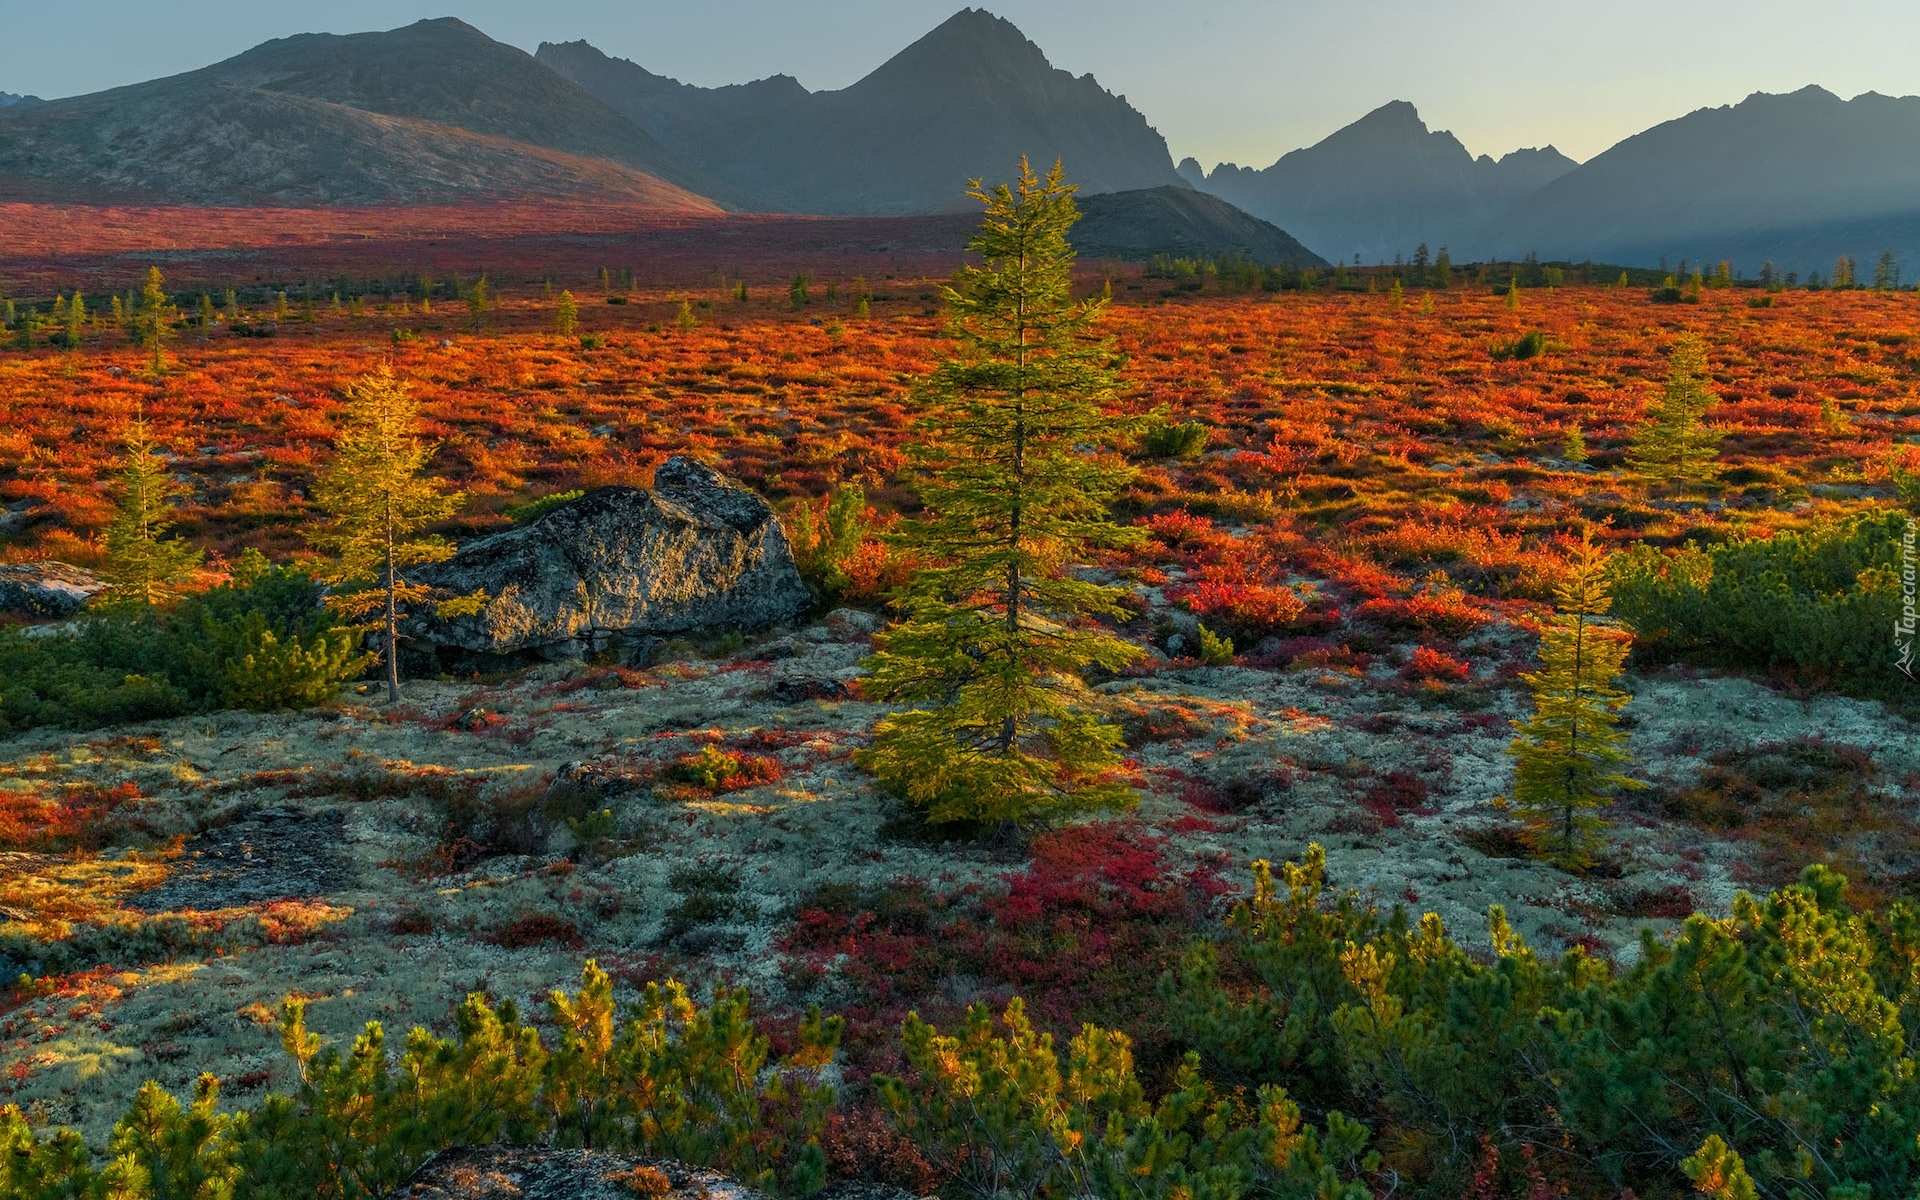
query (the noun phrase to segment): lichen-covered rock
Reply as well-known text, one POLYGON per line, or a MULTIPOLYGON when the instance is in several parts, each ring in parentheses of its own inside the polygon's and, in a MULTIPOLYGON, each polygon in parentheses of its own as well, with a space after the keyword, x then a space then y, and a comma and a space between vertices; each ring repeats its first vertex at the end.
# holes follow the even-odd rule
MULTIPOLYGON (((670 1160, 646 1159, 590 1150, 531 1147, 484 1146, 447 1150, 430 1159, 388 1195, 388 1200, 686 1200, 763 1200, 762 1194, 720 1174, 670 1160)), ((816 1200, 916 1200, 911 1192, 888 1186, 849 1181, 830 1185, 815 1195, 816 1200)))
POLYGON ((646 1160, 591 1150, 489 1146, 461 1148, 442 1152, 424 1164, 389 1195, 389 1200, 698 1200, 762 1200, 762 1195, 714 1172, 663 1160, 646 1160))
POLYGON ((59 619, 71 616, 95 596, 106 589, 108 585, 83 569, 56 560, 27 563, 0 565, 0 610, 43 619, 59 619))
POLYGON ((780 525, 766 500, 692 459, 676 455, 658 469, 654 488, 605 487, 554 509, 528 525, 474 541, 448 561, 416 571, 416 580, 465 595, 483 589, 490 598, 479 614, 447 619, 421 614, 407 624, 414 652, 429 651, 443 664, 472 658, 561 659, 705 631, 764 628, 795 616, 811 603, 780 525))

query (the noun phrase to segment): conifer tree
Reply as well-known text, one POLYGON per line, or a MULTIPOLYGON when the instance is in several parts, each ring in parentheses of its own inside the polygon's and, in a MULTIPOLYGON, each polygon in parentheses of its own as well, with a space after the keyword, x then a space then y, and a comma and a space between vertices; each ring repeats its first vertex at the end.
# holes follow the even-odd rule
POLYGON ((163 343, 172 335, 169 300, 164 290, 164 279, 158 266, 150 267, 140 293, 136 312, 137 332, 142 345, 152 353, 152 372, 157 375, 164 371, 163 343))
POLYGON ((1118 668, 1138 656, 1137 648, 1108 634, 1075 627, 1078 618, 1121 614, 1122 590, 1085 582, 1065 569, 1098 549, 1131 543, 1132 531, 1112 523, 1107 507, 1131 474, 1088 448, 1112 445, 1129 434, 1131 423, 1104 411, 1114 392, 1111 345, 1094 334, 1109 297, 1072 298, 1069 229, 1079 217, 1059 163, 1043 180, 1022 159, 1016 184, 986 190, 976 179, 969 193, 986 211, 969 248, 985 265, 963 267, 945 293, 956 350, 918 389, 923 414, 910 458, 928 514, 913 526, 914 545, 933 562, 899 598, 905 620, 878 638, 867 694, 916 706, 882 720, 858 761, 935 822, 1010 823, 1069 808, 1124 807, 1134 801, 1132 790, 1104 778, 1118 763, 1119 732, 1094 713, 1081 674, 1087 667, 1118 668))
POLYGON ((676 318, 676 327, 683 332, 691 330, 697 326, 697 320, 690 301, 682 298, 676 318))
POLYGON ((82 327, 87 317, 87 312, 82 294, 76 288, 68 308, 66 327, 66 347, 70 350, 79 349, 82 327))
POLYGON ((1520 306, 1520 300, 1518 278, 1518 274, 1514 273, 1510 278, 1505 301, 1506 307, 1510 310, 1517 310, 1520 306))
POLYGON ((467 294, 467 304, 471 321, 471 331, 476 334, 481 333, 484 315, 489 307, 490 299, 489 293, 490 287, 487 275, 482 273, 467 294))
POLYGON ((556 305, 555 322, 558 333, 564 337, 571 337, 577 328, 578 312, 577 305, 571 291, 562 289, 556 305))
POLYGON ((1691 483, 1706 480, 1718 455, 1719 434, 1704 425, 1702 418, 1718 404, 1718 397, 1706 387, 1707 365, 1704 349, 1698 339, 1685 335, 1676 341, 1670 353, 1668 378, 1662 396, 1651 405, 1646 423, 1634 434, 1626 461, 1630 469, 1649 480, 1664 483, 1691 483))
POLYGON ((1577 420, 1571 424, 1566 432, 1562 456, 1565 460, 1575 463, 1584 463, 1589 456, 1581 423, 1577 420))
POLYGON ((454 548, 439 536, 418 536, 428 525, 453 515, 465 497, 424 473, 433 450, 419 439, 418 403, 388 365, 345 385, 346 411, 336 442, 335 462, 314 482, 313 498, 329 519, 312 540, 335 557, 319 577, 338 588, 327 600, 340 613, 381 630, 390 702, 399 700, 398 628, 408 606, 438 600, 434 608, 443 617, 476 610, 484 595, 441 600, 431 588, 408 581, 407 568, 450 558, 454 548))
POLYGON ((1511 805, 1521 817, 1533 848, 1568 867, 1589 863, 1601 820, 1592 811, 1611 802, 1614 792, 1645 786, 1622 773, 1621 765, 1630 761, 1616 714, 1631 698, 1613 687, 1633 640, 1627 631, 1600 620, 1611 605, 1604 552, 1584 538, 1556 592, 1557 612, 1541 637, 1541 670, 1520 676, 1533 693, 1534 715, 1526 721, 1512 723, 1518 734, 1507 750, 1517 761, 1511 805))
POLYGON ((124 451, 119 474, 115 514, 105 533, 111 601, 145 608, 166 602, 180 582, 189 577, 201 561, 201 551, 189 543, 168 536, 172 528, 170 501, 187 493, 187 489, 173 479, 152 442, 148 425, 142 418, 134 420, 123 435, 124 451))

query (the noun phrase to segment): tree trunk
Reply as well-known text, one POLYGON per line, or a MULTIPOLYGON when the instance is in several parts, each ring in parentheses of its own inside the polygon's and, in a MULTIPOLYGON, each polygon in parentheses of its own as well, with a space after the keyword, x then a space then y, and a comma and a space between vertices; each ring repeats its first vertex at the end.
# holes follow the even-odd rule
POLYGON ((397 585, 392 532, 390 524, 387 542, 385 589, 386 593, 385 618, 387 637, 387 654, 389 702, 398 704, 400 698, 400 683, 397 655, 398 646, 396 589, 397 585))

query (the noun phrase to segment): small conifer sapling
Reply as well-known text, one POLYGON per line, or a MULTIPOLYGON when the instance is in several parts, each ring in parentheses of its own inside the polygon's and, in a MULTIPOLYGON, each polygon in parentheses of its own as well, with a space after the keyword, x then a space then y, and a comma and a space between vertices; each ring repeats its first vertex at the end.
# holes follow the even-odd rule
POLYGON ((451 598, 407 579, 408 568, 450 558, 454 547, 438 536, 420 536, 425 527, 453 515, 465 497, 425 472, 433 451, 419 436, 418 402, 387 365, 345 386, 346 409, 333 463, 314 483, 313 498, 329 519, 312 537, 316 544, 334 557, 319 576, 336 587, 327 602, 348 618, 366 622, 381 632, 390 702, 399 700, 398 630, 409 606, 432 602, 438 615, 452 616, 475 612, 486 599, 483 593, 451 598))
POLYGON ((139 607, 151 607, 165 603, 201 563, 201 551, 189 543, 169 535, 173 527, 171 501, 187 493, 186 487, 173 479, 153 442, 145 419, 136 419, 123 434, 124 451, 118 481, 115 514, 105 533, 110 602, 139 607))
POLYGON ((1139 656, 1137 647, 1091 626, 1087 618, 1123 615, 1121 590, 1080 579, 1066 569, 1099 551, 1138 540, 1111 520, 1107 507, 1131 476, 1119 459, 1096 449, 1123 443, 1134 423, 1113 414, 1113 348, 1094 331, 1109 297, 1073 298, 1068 231, 1079 216, 1059 164, 1042 179, 1022 160, 1016 184, 970 190, 986 215, 969 247, 985 264, 963 267, 945 293, 956 350, 918 389, 923 414, 909 458, 927 513, 906 536, 932 564, 898 598, 905 620, 877 638, 866 694, 912 706, 882 720, 858 761, 933 821, 1003 826, 1074 808, 1129 806, 1135 793, 1110 777, 1118 765, 1119 731, 1100 720, 1082 678, 1086 668, 1117 669, 1139 656))
POLYGON ((1534 849, 1566 867, 1578 867, 1590 862, 1602 823, 1594 810, 1611 803, 1616 793, 1645 786, 1621 771, 1629 759, 1617 714, 1631 697, 1614 688, 1633 640, 1629 632, 1602 619, 1611 605, 1605 553, 1584 538, 1556 591, 1556 612, 1541 635, 1540 670, 1520 676, 1532 692, 1535 713, 1527 720, 1512 722, 1518 734, 1507 751, 1517 760, 1511 807, 1519 814, 1534 849))

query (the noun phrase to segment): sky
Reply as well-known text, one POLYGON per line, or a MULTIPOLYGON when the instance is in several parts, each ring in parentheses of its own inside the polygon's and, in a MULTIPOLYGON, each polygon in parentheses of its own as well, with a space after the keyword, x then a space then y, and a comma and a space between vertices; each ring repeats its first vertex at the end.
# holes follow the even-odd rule
MULTIPOLYGON (((1125 95, 1165 137, 1174 156, 1263 166, 1396 98, 1414 102, 1431 128, 1451 129, 1476 155, 1551 144, 1583 161, 1624 137, 1697 108, 1734 103, 1756 91, 1785 92, 1816 83, 1846 98, 1864 92, 1920 94, 1920 3, 1915 0, 1173 0, 996 0, 983 6, 1017 24, 1062 69, 1095 75, 1108 90, 1125 95)), ((786 72, 814 91, 846 86, 953 13, 960 0, 325 0, 322 4, 177 5, 141 0, 90 0, 79 6, 0 0, 0 89, 54 99, 194 69, 280 35, 390 28, 424 17, 457 15, 498 39, 531 51, 542 41, 585 40, 663 74, 708 87, 786 72)))

